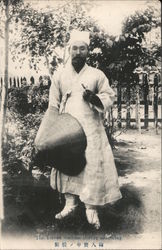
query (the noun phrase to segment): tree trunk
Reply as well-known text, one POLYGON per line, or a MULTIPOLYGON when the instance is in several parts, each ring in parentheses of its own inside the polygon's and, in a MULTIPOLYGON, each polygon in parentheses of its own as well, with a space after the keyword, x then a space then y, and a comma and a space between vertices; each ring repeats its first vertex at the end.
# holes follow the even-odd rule
POLYGON ((2 87, 1 101, 0 120, 0 219, 2 220, 4 217, 3 198, 3 185, 2 187, 3 179, 3 143, 5 132, 5 125, 6 115, 7 103, 8 85, 8 53, 9 35, 9 0, 6 0, 6 7, 5 12, 6 16, 5 27, 5 74, 4 81, 2 87))

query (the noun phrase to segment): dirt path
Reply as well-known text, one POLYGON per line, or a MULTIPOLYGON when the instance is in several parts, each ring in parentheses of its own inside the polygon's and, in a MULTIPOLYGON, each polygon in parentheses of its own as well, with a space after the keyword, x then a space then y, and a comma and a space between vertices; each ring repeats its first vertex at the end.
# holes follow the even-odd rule
POLYGON ((48 244, 51 249, 50 241, 47 242, 46 235, 51 237, 53 244, 56 239, 51 236, 61 237, 67 235, 74 235, 80 237, 87 234, 89 238, 97 237, 105 243, 104 248, 125 249, 137 248, 138 249, 160 249, 160 236, 161 188, 161 135, 156 135, 154 131, 151 132, 145 131, 140 135, 135 130, 131 130, 117 137, 118 142, 114 150, 114 154, 123 198, 114 204, 108 205, 103 208, 99 209, 99 215, 102 225, 100 232, 95 232, 89 227, 85 217, 85 212, 82 204, 74 216, 58 224, 54 219, 54 215, 64 204, 58 205, 58 194, 53 192, 48 186, 48 180, 43 176, 37 178, 32 178, 25 172, 21 175, 13 177, 8 174, 4 174, 5 186, 5 212, 6 216, 3 225, 3 249, 7 248, 9 243, 8 239, 12 239, 12 247, 17 246, 19 249, 15 235, 21 236, 20 241, 26 239, 26 246, 22 243, 24 248, 29 248, 28 239, 31 245, 31 238, 38 248, 47 249, 48 244), (35 240, 38 234, 42 236, 46 242, 35 240))
MULTIPOLYGON (((135 217, 135 222, 134 226, 137 230, 137 232, 143 232, 147 233, 156 232, 160 231, 160 217, 161 195, 161 136, 148 132, 144 132, 140 135, 133 131, 129 131, 125 134, 121 134, 118 138, 118 146, 116 151, 114 151, 117 166, 119 175, 119 181, 122 189, 127 189, 127 191, 134 192, 132 197, 133 199, 137 198, 137 207, 136 212, 140 213, 140 216, 135 217)), ((132 218, 132 209, 129 209, 127 216, 127 219, 132 218)))

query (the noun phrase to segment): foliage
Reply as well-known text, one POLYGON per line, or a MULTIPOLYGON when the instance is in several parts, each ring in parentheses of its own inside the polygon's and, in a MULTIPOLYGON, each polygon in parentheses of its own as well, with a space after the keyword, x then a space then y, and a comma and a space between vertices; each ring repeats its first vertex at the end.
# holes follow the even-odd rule
POLYGON ((8 94, 8 108, 13 112, 17 113, 21 115, 25 115, 27 114, 29 109, 28 104, 27 91, 28 93, 29 86, 26 86, 21 89, 13 87, 9 89, 8 94))
POLYGON ((88 64, 100 68, 110 78, 110 82, 115 80, 119 80, 124 83, 131 82, 134 76, 133 71, 141 62, 143 65, 153 58, 159 58, 160 52, 160 47, 155 44, 153 50, 144 47, 142 43, 145 37, 145 33, 147 33, 155 27, 159 27, 161 22, 160 17, 159 10, 152 7, 147 8, 143 11, 139 11, 125 19, 123 25, 122 34, 118 37, 109 36, 88 14, 91 4, 88 0, 87 3, 79 1, 75 2, 71 1, 67 2, 62 6, 53 10, 46 11, 42 10, 38 11, 32 8, 30 4, 23 3, 23 1, 16 0, 17 7, 11 8, 15 15, 10 14, 12 18, 12 22, 15 23, 14 38, 11 47, 11 52, 13 60, 19 60, 22 64, 26 57, 25 53, 30 56, 29 59, 30 66, 36 70, 39 70, 39 63, 43 57, 50 72, 52 75, 58 65, 64 62, 65 58, 65 52, 70 33, 72 29, 88 30, 91 34, 91 40, 90 51, 88 60, 88 64), (15 34, 21 34, 21 38, 15 34))
MULTIPOLYGON (((17 18, 20 12, 23 8, 23 0, 0 0, 0 35, 3 39, 4 37, 4 27, 3 27, 6 20, 5 14, 6 10, 7 3, 9 6, 9 20, 7 20, 11 23, 16 22, 14 21, 18 19, 17 18)), ((12 31, 14 30, 10 29, 10 33, 14 32, 12 31)))
POLYGON ((123 24, 123 28, 122 33, 119 37, 114 37, 110 36, 103 31, 99 28, 98 32, 94 32, 91 38, 89 64, 99 68, 107 75, 110 81, 110 84, 116 80, 124 86, 130 85, 132 87, 136 84, 134 72, 134 69, 140 65, 143 66, 146 64, 155 65, 156 61, 160 54, 160 47, 155 43, 151 48, 147 48, 142 44, 145 38, 145 34, 149 32, 154 28, 160 26, 160 12, 154 8, 150 7, 143 11, 139 11, 132 15, 127 18, 123 24))
MULTIPOLYGON (((39 11, 39 12, 31 8, 30 5, 25 5, 24 9, 20 11, 19 15, 16 20, 17 24, 17 30, 19 27, 21 35, 21 39, 13 41, 12 51, 13 59, 15 60, 19 60, 18 54, 25 53, 30 55, 30 66, 36 70, 39 68, 39 63, 43 57, 45 61, 50 73, 52 73, 56 69, 57 65, 63 62, 64 58, 58 53, 58 49, 63 51, 69 39, 69 32, 74 28, 80 28, 81 30, 85 29, 89 26, 91 26, 92 21, 86 16, 80 4, 75 5, 70 2, 65 5, 67 6, 56 10, 52 12, 48 11, 47 12, 39 11)), ((22 60, 23 63, 23 57, 22 60)))
POLYGON ((32 160, 32 152, 34 144, 34 139, 40 123, 41 121, 42 115, 38 114, 28 114, 24 116, 20 116, 19 114, 12 112, 8 112, 7 119, 8 120, 7 125, 7 142, 4 146, 4 163, 5 167, 7 167, 9 171, 14 172, 15 172, 19 171, 22 167, 28 169, 29 169, 31 158, 32 160))
POLYGON ((150 7, 142 11, 136 11, 136 13, 135 14, 128 17, 123 24, 122 34, 129 33, 131 33, 135 35, 133 36, 140 37, 144 37, 144 32, 149 32, 153 27, 157 27, 161 25, 160 13, 154 7, 150 7))
POLYGON ((39 86, 34 86, 30 87, 28 94, 29 111, 32 113, 40 113, 45 112, 48 106, 49 89, 49 86, 46 86, 43 85, 39 86))
POLYGON ((25 58, 25 54, 21 59, 19 54, 25 53, 30 56, 29 61, 30 67, 35 69, 36 71, 39 70, 39 63, 43 58, 51 74, 55 71, 58 65, 64 63, 66 60, 66 49, 70 35, 71 30, 76 29, 89 31, 91 35, 91 39, 90 52, 88 62, 90 65, 98 67, 102 69, 107 75, 106 63, 105 58, 112 62, 113 58, 110 57, 111 44, 112 44, 115 38, 108 35, 96 22, 93 18, 89 16, 85 8, 88 4, 80 2, 69 2, 65 7, 61 8, 56 11, 46 12, 37 11, 31 8, 30 5, 26 5, 24 9, 20 11, 18 18, 16 20, 17 25, 17 29, 19 28, 19 33, 21 34, 21 38, 15 39, 12 43, 11 52, 13 60, 19 60, 22 64, 25 58), (101 49, 101 53, 96 53, 95 48, 101 49), (20 25, 22 27, 20 30, 20 25))
POLYGON ((160 25, 159 12, 155 9, 150 7, 143 11, 139 11, 132 15, 127 18, 123 24, 122 34, 119 38, 114 44, 114 50, 116 50, 114 61, 109 67, 112 72, 113 76, 117 75, 118 79, 122 82, 127 82, 125 83, 133 82, 134 76, 133 72, 135 68, 139 66, 139 65, 143 66, 147 63, 149 59, 153 59, 149 53, 152 50, 143 46, 143 41, 145 37, 145 34, 149 32, 151 29, 160 25))
POLYGON ((34 9, 28 4, 19 5, 19 9, 17 9, 17 14, 12 19, 16 24, 15 35, 18 31, 21 35, 21 40, 20 37, 12 41, 11 52, 14 60, 19 60, 22 64, 26 56, 22 53, 29 55, 30 67, 39 70, 39 63, 43 58, 51 74, 56 70, 57 66, 65 61, 65 52, 70 33, 72 29, 88 30, 91 34, 91 40, 89 57, 87 61, 88 64, 99 68, 109 77, 110 83, 115 80, 119 80, 123 83, 132 82, 134 76, 133 71, 141 63, 145 64, 148 57, 151 59, 153 55, 155 58, 159 57, 160 48, 158 48, 155 43, 153 53, 149 49, 144 47, 142 43, 146 33, 148 33, 151 29, 160 25, 159 11, 154 8, 150 7, 143 11, 139 11, 127 18, 123 24, 122 34, 118 37, 109 36, 88 14, 86 8, 90 3, 85 4, 79 1, 74 3, 69 1, 64 6, 52 11, 38 11, 34 9), (22 58, 19 57, 21 53, 22 58))
POLYGON ((21 88, 11 88, 9 91, 8 102, 7 127, 7 141, 4 147, 4 154, 5 164, 11 172, 14 171, 19 171, 20 166, 22 166, 29 170, 32 157, 32 154, 34 146, 34 140, 41 121, 44 113, 48 105, 48 97, 49 85, 40 85, 34 86, 36 85, 30 86, 25 86, 21 88))
POLYGON ((111 84, 116 80, 124 86, 130 85, 132 87, 136 85, 136 81, 134 73, 135 68, 139 66, 139 65, 143 66, 147 64, 155 65, 159 57, 161 48, 157 43, 153 44, 151 48, 145 47, 143 43, 145 39, 145 35, 153 29, 157 27, 161 24, 160 20, 160 12, 154 8, 150 7, 143 11, 139 11, 132 15, 127 18, 123 24, 123 28, 122 33, 119 37, 110 36, 98 27, 97 32, 92 32, 91 37, 90 52, 88 62, 91 65, 100 68, 106 74, 109 79, 111 84))
POLYGON ((8 106, 9 110, 15 113, 17 113, 21 116, 27 115, 28 113, 32 113, 32 114, 36 113, 40 113, 45 112, 48 106, 49 86, 50 85, 46 85, 40 84, 42 85, 29 85, 18 88, 13 87, 9 89, 8 100, 8 106))

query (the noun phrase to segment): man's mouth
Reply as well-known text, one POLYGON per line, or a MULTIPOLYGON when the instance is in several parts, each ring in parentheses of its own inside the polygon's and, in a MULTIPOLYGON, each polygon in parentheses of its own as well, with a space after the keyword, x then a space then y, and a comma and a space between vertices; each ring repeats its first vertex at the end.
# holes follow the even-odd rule
POLYGON ((79 60, 83 58, 80 57, 76 57, 72 59, 76 59, 79 60))
POLYGON ((75 61, 81 61, 81 62, 85 60, 81 57, 76 57, 72 59, 75 61))

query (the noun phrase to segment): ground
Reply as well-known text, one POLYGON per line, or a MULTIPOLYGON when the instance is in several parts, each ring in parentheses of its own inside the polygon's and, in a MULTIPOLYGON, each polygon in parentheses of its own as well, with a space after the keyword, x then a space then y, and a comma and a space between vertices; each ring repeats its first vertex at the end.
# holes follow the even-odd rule
POLYGON ((123 198, 114 204, 110 204, 98 210, 102 226, 99 231, 95 231, 89 226, 85 217, 84 205, 80 203, 80 208, 69 218, 61 222, 55 221, 54 216, 64 205, 63 197, 59 197, 49 186, 48 178, 39 174, 37 170, 33 171, 32 177, 25 171, 18 176, 11 176, 6 172, 4 172, 4 190, 5 218, 3 222, 3 234, 2 249, 8 248, 13 249, 37 249, 51 249, 58 248, 57 244, 64 249, 73 248, 84 248, 84 244, 88 242, 90 248, 109 249, 161 249, 160 245, 161 225, 160 221, 161 215, 161 135, 156 133, 153 128, 147 131, 143 130, 141 135, 136 129, 126 131, 123 133, 117 132, 116 137, 117 141, 113 150, 118 173, 119 175, 119 181, 123 198), (68 244, 67 248, 64 244, 68 244))

